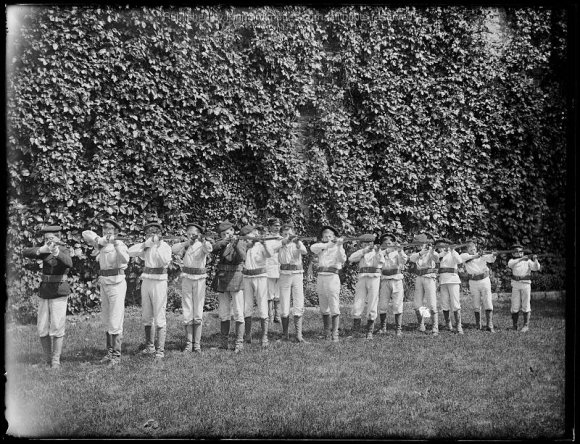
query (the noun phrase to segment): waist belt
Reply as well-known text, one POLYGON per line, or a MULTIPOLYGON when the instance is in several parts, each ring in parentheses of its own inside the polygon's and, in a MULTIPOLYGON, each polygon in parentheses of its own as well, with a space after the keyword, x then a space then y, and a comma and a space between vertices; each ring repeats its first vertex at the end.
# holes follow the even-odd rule
POLYGON ((397 268, 395 269, 383 269, 381 273, 385 276, 390 276, 398 274, 400 274, 400 270, 397 268))
POLYGON ((266 269, 264 268, 258 268, 254 269, 246 269, 242 270, 242 274, 248 276, 253 276, 262 274, 266 273, 266 269))
POLYGON ((42 282, 54 283, 63 282, 66 280, 66 275, 44 275, 44 274, 41 276, 42 282))
POLYGON ((242 269, 243 265, 243 263, 239 263, 241 264, 232 265, 226 264, 219 264, 218 266, 218 270, 225 271, 239 271, 242 269))
POLYGON ((371 273, 375 274, 376 273, 380 273, 380 268, 368 267, 362 267, 359 269, 359 273, 371 273))
POLYGON ((437 270, 434 268, 428 268, 424 269, 416 269, 416 275, 420 276, 431 273, 435 273, 437 270))
POLYGON ((439 268, 439 273, 450 273, 457 274, 457 269, 453 268, 439 268))
POLYGON ((99 272, 98 272, 100 276, 110 276, 123 275, 125 274, 123 269, 117 268, 112 269, 99 270, 99 272))
POLYGON ((167 272, 167 268, 163 267, 159 268, 156 268, 144 267, 143 272, 145 274, 166 274, 167 272))
POLYGON ((516 281, 527 280, 531 280, 531 275, 526 275, 524 276, 512 276, 511 279, 516 281))
POLYGON ((198 268, 186 267, 182 267, 182 272, 193 275, 199 275, 206 274, 206 269, 204 268, 198 268))
POLYGON ((320 273, 321 272, 328 272, 338 274, 338 268, 332 267, 318 267, 318 270, 316 270, 320 273))
POLYGON ((489 276, 489 274, 487 270, 486 272, 479 274, 469 274, 468 276, 469 280, 482 280, 489 276))
POLYGON ((286 264, 280 264, 280 270, 298 270, 303 271, 303 269, 302 265, 286 264))

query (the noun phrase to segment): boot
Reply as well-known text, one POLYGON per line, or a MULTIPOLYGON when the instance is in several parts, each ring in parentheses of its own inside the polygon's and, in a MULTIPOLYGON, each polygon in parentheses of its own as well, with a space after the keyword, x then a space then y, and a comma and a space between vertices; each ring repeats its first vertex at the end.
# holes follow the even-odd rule
POLYGON ((464 334, 462 327, 461 312, 460 310, 456 310, 455 312, 454 310, 454 315, 457 331, 458 334, 464 334))
POLYGON ((402 314, 400 313, 396 314, 395 315, 395 325, 396 333, 395 333, 397 337, 401 337, 402 335, 402 314))
POLYGON ((110 335, 107 331, 106 333, 106 350, 107 350, 106 354, 99 362, 104 364, 110 362, 113 356, 113 350, 112 335, 110 335))
POLYGON ((368 340, 372 340, 373 338, 373 333, 375 322, 374 320, 370 320, 370 318, 367 322, 367 326, 366 339, 368 340))
POLYGON ((52 356, 52 341, 51 337, 47 335, 47 336, 40 337, 40 340, 43 351, 45 356, 46 362, 49 366, 51 364, 52 356))
POLYGON ((243 350, 244 334, 244 322, 236 321, 235 328, 236 339, 235 340, 235 347, 234 352, 237 353, 241 352, 243 350))
POLYGON ((111 367, 120 364, 121 352, 122 340, 120 334, 111 335, 112 353, 112 357, 108 365, 111 367))
POLYGON ((245 338, 244 342, 251 344, 251 340, 252 340, 251 336, 252 322, 252 318, 250 315, 249 317, 245 317, 245 338))
POLYGON ((354 320, 353 318, 352 336, 354 336, 358 334, 360 332, 361 328, 361 319, 359 318, 360 319, 355 318, 354 320))
POLYGON ((418 327, 418 331, 423 332, 425 332, 426 328, 425 330, 424 320, 419 310, 417 310, 419 309, 415 310, 419 326, 418 327))
POLYGON ((159 360, 164 358, 164 351, 166 336, 166 327, 156 327, 157 344, 155 348, 155 360, 159 360))
POLYGON ((524 312, 523 314, 523 318, 524 324, 521 330, 521 332, 525 332, 529 331, 529 320, 531 312, 524 312))
POLYGON ((517 331, 517 328, 519 316, 519 312, 517 312, 511 314, 512 318, 513 328, 514 331, 517 331))
POLYGON ((494 333, 495 332, 493 324, 493 311, 491 310, 485 310, 486 316, 486 330, 492 333, 494 333))
POLYGON ((152 326, 145 326, 145 346, 141 353, 145 355, 152 354, 156 353, 155 352, 154 341, 154 333, 152 329, 152 326))
POLYGON ((330 315, 323 315, 323 338, 327 340, 331 340, 330 323, 330 315))
POLYGON ((336 315, 332 316, 332 327, 331 340, 334 342, 339 342, 339 335, 338 331, 339 325, 339 315, 336 315))
POLYGON ((202 324, 201 323, 197 324, 195 323, 190 327, 192 327, 193 341, 193 352, 197 353, 201 353, 201 346, 200 341, 201 343, 202 324))
POLYGON ((193 326, 188 324, 189 325, 185 325, 186 339, 185 347, 182 352, 190 352, 192 351, 193 339, 193 326))
POLYGON ((294 316, 294 321, 296 333, 296 338, 297 342, 302 343, 306 342, 303 338, 302 334, 302 330, 303 320, 302 316, 294 316))
POLYGON ((265 319, 261 319, 261 346, 263 347, 267 347, 268 345, 268 327, 269 323, 267 318, 265 319))
POLYGON ((453 327, 452 323, 450 319, 449 312, 448 310, 443 310, 444 320, 446 328, 450 331, 453 331, 453 327))
POLYGON ((52 351, 51 364, 51 368, 58 369, 60 368, 60 357, 62 352, 63 342, 64 336, 60 337, 52 337, 52 351))
POLYGON ((479 311, 475 311, 474 313, 475 319, 475 325, 477 330, 481 330, 480 313, 479 311))
POLYGON ((287 341, 289 340, 289 317, 283 317, 281 318, 282 328, 282 340, 287 341))
POLYGON ((226 320, 228 321, 221 321, 221 344, 220 348, 227 350, 228 348, 228 341, 230 326, 230 320, 226 320))
POLYGON ((433 336, 437 336, 439 335, 438 316, 438 311, 431 310, 430 313, 431 313, 432 321, 432 332, 433 336))
POLYGON ((387 315, 386 313, 382 313, 378 316, 380 316, 380 327, 377 333, 382 334, 386 334, 387 332, 386 321, 387 315))
POLYGON ((274 323, 279 323, 281 322, 281 318, 279 312, 279 307, 280 301, 278 300, 273 300, 273 309, 274 319, 274 323))

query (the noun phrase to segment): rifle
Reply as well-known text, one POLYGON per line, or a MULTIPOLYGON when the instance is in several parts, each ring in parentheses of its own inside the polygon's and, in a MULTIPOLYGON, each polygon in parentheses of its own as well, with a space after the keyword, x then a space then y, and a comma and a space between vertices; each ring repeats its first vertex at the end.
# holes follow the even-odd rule
MULTIPOLYGON (((514 253, 518 252, 518 250, 510 249, 508 250, 486 250, 481 253, 484 254, 490 254, 495 252, 497 256, 498 255, 501 255, 514 253)), ((531 250, 523 250, 524 253, 531 253, 531 250)))
POLYGON ((312 242, 317 240, 317 238, 315 237, 305 237, 294 235, 288 237, 288 241, 297 241, 299 240, 305 242, 312 242))
MULTIPOLYGON (((362 237, 343 237, 342 240, 342 242, 354 242, 358 241, 369 242, 374 242, 374 238, 373 240, 366 239, 362 237)), ((330 241, 334 243, 338 242, 337 241, 337 238, 335 238, 330 241)), ((375 238, 376 240, 376 235, 375 238)))

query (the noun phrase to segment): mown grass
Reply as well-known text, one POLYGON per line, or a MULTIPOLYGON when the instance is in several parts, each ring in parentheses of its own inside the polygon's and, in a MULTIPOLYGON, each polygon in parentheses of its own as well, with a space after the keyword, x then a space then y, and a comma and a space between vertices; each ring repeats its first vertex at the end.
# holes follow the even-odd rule
POLYGON ((122 365, 114 370, 96 363, 103 354, 104 334, 99 317, 69 318, 62 368, 58 373, 37 364, 42 358, 34 326, 7 326, 7 381, 6 394, 8 435, 31 437, 108 437, 283 438, 451 438, 456 439, 529 438, 556 438, 564 435, 565 345, 564 307, 557 303, 535 304, 530 332, 524 334, 508 330, 511 323, 508 305, 496 304, 496 334, 474 330, 472 311, 464 309, 464 337, 442 330, 438 339, 415 331, 416 320, 410 307, 405 307, 403 338, 394 338, 391 315, 388 334, 367 342, 362 338, 347 339, 352 324, 347 308, 343 307, 340 344, 333 344, 320 339, 321 321, 317 310, 307 310, 304 330, 308 345, 275 341, 282 327, 273 323, 270 349, 262 350, 258 341, 259 322, 254 322, 255 341, 239 355, 218 348, 219 319, 215 313, 206 313, 201 355, 180 352, 184 337, 178 313, 168 313, 169 330, 165 360, 159 364, 135 354, 143 336, 138 309, 127 309, 122 365))

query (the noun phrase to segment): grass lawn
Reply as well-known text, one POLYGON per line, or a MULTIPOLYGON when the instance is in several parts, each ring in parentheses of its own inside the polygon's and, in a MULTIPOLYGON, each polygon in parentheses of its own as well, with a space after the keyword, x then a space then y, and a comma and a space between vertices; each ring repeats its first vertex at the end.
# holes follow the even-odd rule
POLYGON ((104 353, 105 335, 99 316, 69 317, 61 370, 55 372, 38 363, 43 359, 35 326, 6 326, 7 405, 8 435, 28 437, 204 437, 241 438, 245 437, 344 438, 446 438, 469 439, 511 438, 555 438, 564 437, 565 349, 565 319, 563 303, 547 302, 534 304, 529 333, 510 331, 509 305, 497 302, 495 313, 496 334, 475 330, 473 317, 468 300, 463 303, 465 336, 442 330, 437 338, 416 331, 416 317, 406 302, 402 338, 394 338, 392 314, 388 318, 389 334, 368 341, 361 337, 348 339, 352 323, 349 307, 342 307, 340 344, 334 344, 318 338, 322 324, 318 310, 307 309, 304 325, 306 344, 275 342, 281 330, 280 324, 272 324, 270 349, 262 350, 258 339, 259 322, 253 322, 254 342, 239 355, 217 348, 219 341, 219 320, 216 312, 205 313, 201 355, 180 352, 185 337, 179 314, 168 312, 168 332, 165 361, 158 363, 136 354, 143 337, 139 308, 126 308, 122 366, 112 369, 97 363, 104 353))

